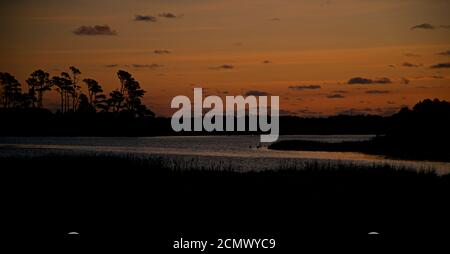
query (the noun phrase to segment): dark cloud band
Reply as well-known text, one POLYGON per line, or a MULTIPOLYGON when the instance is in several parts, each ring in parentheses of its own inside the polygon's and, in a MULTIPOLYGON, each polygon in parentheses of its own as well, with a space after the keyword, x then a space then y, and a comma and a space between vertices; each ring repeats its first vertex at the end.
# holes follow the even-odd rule
POLYGON ((446 68, 450 68, 450 62, 448 63, 439 63, 431 66, 430 68, 437 69, 446 68))
POLYGON ((77 35, 95 36, 98 35, 115 35, 117 34, 116 31, 112 30, 108 25, 97 25, 93 26, 81 26, 73 31, 74 34, 77 35))
POLYGON ((385 77, 377 79, 371 79, 360 77, 353 77, 355 78, 351 78, 347 83, 351 85, 356 84, 388 84, 393 82, 388 78, 385 77))
POLYGON ((294 90, 314 90, 319 89, 322 87, 319 85, 299 85, 295 86, 290 86, 287 88, 294 90))
POLYGON ((136 15, 134 21, 149 22, 157 22, 157 21, 156 17, 148 15, 136 15))

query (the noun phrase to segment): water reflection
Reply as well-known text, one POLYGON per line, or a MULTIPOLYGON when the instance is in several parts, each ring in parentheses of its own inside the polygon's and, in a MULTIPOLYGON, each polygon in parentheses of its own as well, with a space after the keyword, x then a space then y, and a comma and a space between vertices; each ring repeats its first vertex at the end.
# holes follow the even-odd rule
MULTIPOLYGON (((172 160, 196 160, 203 165, 220 164, 227 168, 242 170, 264 170, 289 165, 300 165, 305 161, 317 161, 321 163, 331 163, 335 162, 355 164, 388 164, 398 166, 405 166, 419 170, 436 170, 439 174, 450 173, 450 163, 400 160, 388 159, 382 156, 370 155, 354 152, 325 152, 303 151, 277 151, 267 149, 267 144, 259 144, 259 136, 172 136, 170 137, 59 137, 6 137, 0 138, 0 155, 7 156, 12 154, 25 153, 30 156, 47 152, 55 152, 67 154, 74 153, 102 153, 125 154, 144 157, 153 156, 163 157, 172 160)), ((292 136, 282 136, 281 139, 291 139, 333 142, 367 140, 373 137, 372 135, 296 135, 292 136)))

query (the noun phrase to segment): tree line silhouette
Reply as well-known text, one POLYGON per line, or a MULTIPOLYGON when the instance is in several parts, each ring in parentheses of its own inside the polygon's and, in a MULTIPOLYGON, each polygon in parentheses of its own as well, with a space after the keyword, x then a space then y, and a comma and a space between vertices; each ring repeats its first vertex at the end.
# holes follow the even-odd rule
MULTIPOLYGON (((52 77, 47 72, 40 70, 33 71, 26 80, 27 87, 23 86, 12 74, 0 71, 0 136, 142 136, 165 135, 223 135, 223 132, 174 132, 171 127, 170 118, 164 117, 158 117, 141 102, 146 92, 141 87, 138 81, 128 72, 121 70, 117 72, 119 87, 107 94, 97 80, 90 78, 81 79, 81 72, 78 68, 71 66, 68 71, 52 77), (57 92, 59 96, 59 109, 54 113, 44 107, 44 99, 46 94, 52 90, 57 92)), ((368 134, 387 135, 392 142, 407 144, 413 142, 428 148, 436 140, 445 145, 450 141, 449 134, 450 124, 450 103, 445 101, 427 99, 416 104, 412 109, 404 108, 392 116, 385 117, 376 115, 340 115, 325 117, 280 116, 280 134, 368 134)), ((236 132, 227 134, 261 134, 253 132, 236 132)))
POLYGON ((117 74, 120 84, 119 88, 110 92, 108 98, 104 93, 102 86, 94 79, 90 78, 80 79, 81 72, 78 68, 71 66, 68 72, 63 72, 58 76, 50 77, 50 74, 40 69, 33 72, 26 81, 28 88, 27 92, 22 86, 20 82, 12 75, 6 72, 0 72, 0 97, 1 107, 8 109, 44 109, 43 102, 45 93, 54 90, 59 94, 60 100, 60 104, 59 113, 63 114, 71 112, 91 113, 102 112, 125 113, 132 115, 136 117, 154 115, 142 102, 142 98, 146 92, 140 86, 139 82, 129 73, 120 69, 117 74))
MULTIPOLYGON (((371 154, 386 155, 397 158, 420 160, 425 160, 450 161, 450 151, 449 147, 450 141, 450 103, 446 101, 426 99, 418 103, 411 109, 404 107, 397 113, 389 117, 382 118, 382 125, 378 125, 380 135, 368 141, 355 141, 336 143, 325 143, 312 141, 290 140, 283 140, 268 147, 276 150, 329 151, 352 152, 363 152, 371 154)), ((366 124, 371 122, 363 121, 366 124)))

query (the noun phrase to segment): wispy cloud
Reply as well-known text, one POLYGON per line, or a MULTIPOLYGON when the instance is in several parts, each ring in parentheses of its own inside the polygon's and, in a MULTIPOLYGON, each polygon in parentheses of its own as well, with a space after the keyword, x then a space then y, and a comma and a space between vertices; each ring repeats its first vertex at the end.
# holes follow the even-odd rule
POLYGON ((182 17, 182 15, 177 15, 173 13, 169 12, 163 12, 165 13, 161 13, 157 16, 164 18, 167 18, 172 19, 182 17))
POLYGON ((319 89, 322 87, 319 85, 299 85, 295 86, 290 86, 287 88, 294 90, 314 90, 319 89))
POLYGON ((432 65, 430 68, 436 69, 443 68, 450 68, 450 63, 437 63, 439 64, 432 65))
POLYGON ((168 50, 158 49, 160 50, 154 50, 153 53, 156 54, 160 55, 169 54, 172 52, 168 50))
POLYGON ((345 94, 350 93, 348 91, 344 90, 336 90, 332 92, 334 93, 345 94))
POLYGON ((432 30, 436 28, 432 25, 428 23, 423 23, 421 24, 416 25, 412 27, 411 26, 411 30, 419 29, 432 30))
POLYGON ((442 52, 438 53, 438 55, 449 56, 450 56, 450 50, 449 50, 442 52))
POLYGON ((157 18, 153 16, 147 15, 135 15, 134 21, 147 22, 157 22, 157 18))
POLYGON ((109 36, 118 34, 113 30, 107 25, 101 25, 89 26, 85 26, 83 25, 73 31, 74 34, 77 35, 95 36, 100 35, 107 35, 109 36))
POLYGON ((371 113, 373 110, 370 108, 359 109, 355 108, 348 108, 350 109, 345 109, 338 112, 336 113, 339 115, 365 115, 371 113))
MULTIPOLYGON (((389 116, 394 114, 398 112, 404 105, 400 106, 392 106, 381 108, 360 108, 362 109, 354 108, 345 109, 343 110, 338 112, 338 114, 345 115, 362 115, 373 114, 385 116, 389 116)), ((392 103, 387 103, 390 104, 392 103)))
POLYGON ((163 67, 163 65, 158 64, 154 63, 152 64, 125 64, 121 65, 117 64, 111 64, 103 65, 103 67, 108 68, 113 68, 122 66, 123 67, 130 67, 138 69, 141 68, 145 68, 154 69, 163 67))
POLYGON ((419 67, 422 65, 414 64, 409 62, 405 62, 401 65, 404 67, 419 67))
POLYGON ((355 78, 351 78, 347 83, 351 85, 356 84, 387 84, 392 83, 390 79, 385 77, 377 79, 371 79, 360 77, 353 77, 355 78))
POLYGON ((422 23, 424 24, 419 24, 412 27, 411 26, 411 30, 419 29, 423 29, 430 30, 441 28, 442 29, 450 29, 450 25, 443 25, 437 26, 437 27, 431 24, 427 23, 422 23))
POLYGON ((404 56, 409 57, 420 57, 421 55, 413 53, 405 53, 404 56))
POLYGON ((341 94, 337 94, 339 93, 335 94, 332 94, 327 96, 327 98, 332 99, 341 99, 346 97, 341 94))
POLYGON ((387 90, 369 90, 365 92, 367 93, 365 94, 386 94, 391 92, 387 90))
POLYGON ((158 64, 132 64, 131 66, 134 68, 145 68, 154 69, 158 68, 163 67, 162 65, 158 64))
POLYGON ((227 70, 234 69, 234 66, 232 65, 227 64, 223 64, 223 65, 212 67, 211 67, 208 69, 215 70, 227 70))

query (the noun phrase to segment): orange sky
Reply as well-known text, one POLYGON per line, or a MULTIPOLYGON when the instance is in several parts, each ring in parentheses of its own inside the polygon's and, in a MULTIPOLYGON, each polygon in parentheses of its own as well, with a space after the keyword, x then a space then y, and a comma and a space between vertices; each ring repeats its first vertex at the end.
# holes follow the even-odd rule
MULTIPOLYGON (((119 69, 130 71, 147 91, 145 103, 159 115, 170 115, 170 100, 178 94, 191 95, 193 86, 206 88, 206 94, 225 95, 236 95, 257 91, 280 96, 281 108, 288 113, 300 115, 330 115, 342 112, 358 113, 389 114, 404 105, 410 106, 424 98, 436 98, 450 100, 449 68, 450 56, 450 1, 438 0, 401 0, 397 1, 379 0, 302 0, 257 0, 252 1, 220 0, 158 0, 154 1, 134 0, 70 0, 66 1, 46 0, 39 1, 17 0, 0 3, 0 27, 3 34, 0 43, 0 71, 7 71, 14 75, 23 83, 32 71, 41 68, 55 75, 73 65, 82 71, 83 76, 97 79, 108 92, 119 86, 115 72, 119 69), (386 76, 392 83, 384 84, 346 84, 353 77, 361 77, 375 81, 386 76), (98 31, 93 28, 97 25, 107 25, 110 30, 98 31), (82 26, 92 27, 89 34, 82 26), (137 21, 135 15, 142 15, 137 21)), ((45 103, 50 107, 58 104, 58 97, 48 94, 45 103)))

